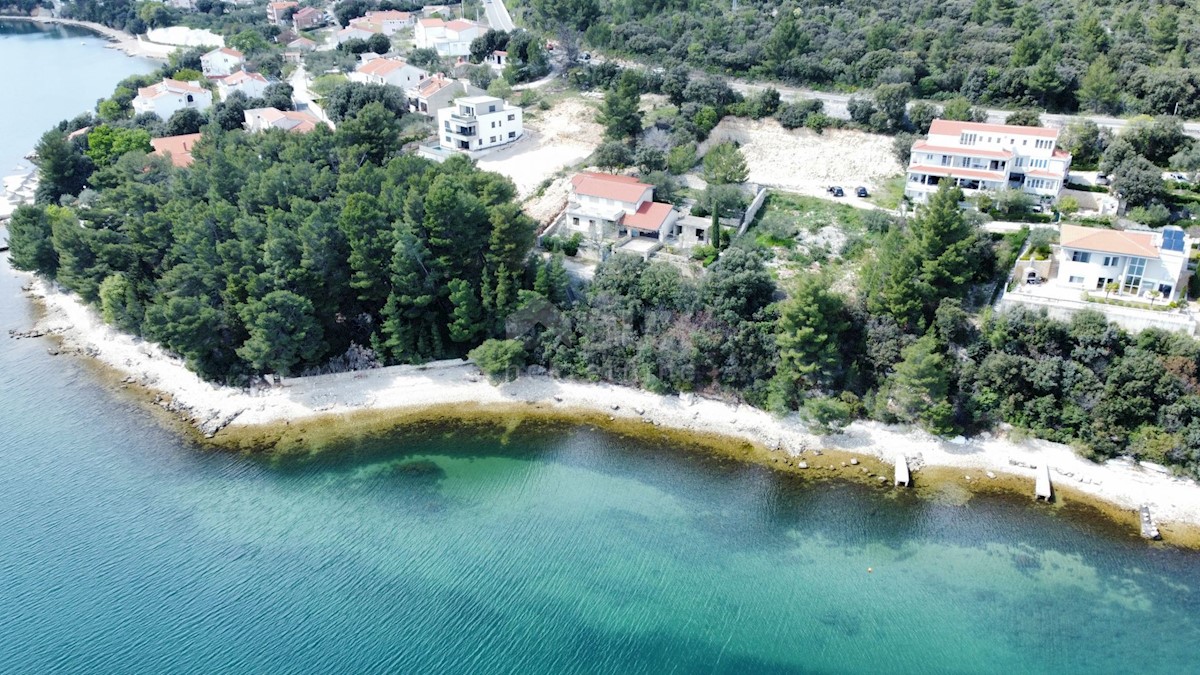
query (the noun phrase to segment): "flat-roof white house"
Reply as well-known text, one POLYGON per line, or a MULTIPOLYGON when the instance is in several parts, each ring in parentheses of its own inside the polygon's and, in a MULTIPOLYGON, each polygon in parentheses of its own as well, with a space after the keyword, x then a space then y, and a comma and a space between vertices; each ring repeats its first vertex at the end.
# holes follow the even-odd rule
POLYGON ((473 96, 454 99, 453 105, 437 111, 438 131, 443 148, 461 152, 473 153, 515 141, 523 135, 523 118, 521 108, 507 103, 502 99, 490 96, 473 96))
POLYGON ((412 13, 394 10, 384 10, 382 11, 370 11, 366 13, 365 17, 371 21, 379 23, 385 35, 391 36, 403 29, 409 27, 414 26, 416 22, 416 17, 412 13))
POLYGON ((378 34, 378 31, 372 31, 360 25, 352 24, 338 31, 334 35, 334 42, 339 45, 354 39, 364 40, 369 40, 373 35, 378 34))
POLYGON ((671 205, 653 202, 654 186, 643 183, 633 177, 593 172, 584 172, 573 176, 565 217, 565 225, 570 230, 581 232, 590 239, 618 239, 626 236, 635 238, 644 237, 665 241, 668 236, 678 236, 684 233, 677 232, 678 213, 671 205))
POLYGON ((430 72, 409 64, 405 59, 397 57, 375 57, 367 59, 357 67, 355 72, 349 75, 350 80, 363 83, 389 85, 399 87, 407 91, 417 87, 430 77, 430 72))
POLYGON ((318 119, 307 113, 299 111, 281 111, 275 108, 259 108, 244 111, 244 126, 248 132, 255 133, 275 128, 298 133, 305 133, 313 130, 321 123, 318 119))
POLYGON ((132 100, 132 106, 136 114, 154 113, 165 120, 180 109, 191 108, 201 111, 207 110, 212 104, 212 93, 197 82, 185 82, 169 79, 164 79, 159 83, 146 87, 139 88, 137 96, 132 100))
POLYGON ((447 22, 439 18, 428 18, 417 21, 414 31, 414 37, 417 48, 433 48, 442 56, 465 56, 470 54, 470 44, 474 39, 483 35, 487 30, 487 26, 463 19, 457 19, 447 22))
POLYGON ((1167 227, 1160 231, 1109 230, 1063 224, 1061 228, 1054 283, 1091 292, 1105 293, 1108 284, 1118 284, 1118 294, 1170 302, 1186 294, 1192 239, 1179 227, 1167 227))
POLYGON ((1059 131, 1049 128, 939 120, 932 122, 928 138, 913 143, 904 194, 917 203, 924 203, 943 181, 950 181, 962 188, 968 195, 981 191, 993 191, 1005 188, 1020 190, 1044 201, 1056 200, 1065 185, 1072 155, 1056 147, 1059 131))
POLYGON ((203 73, 206 77, 214 78, 227 76, 240 69, 245 61, 245 57, 240 51, 226 47, 222 47, 203 54, 200 59, 203 73))
POLYGON ((253 73, 240 70, 216 82, 222 100, 226 100, 235 92, 241 92, 248 98, 257 98, 263 96, 270 83, 261 73, 253 73))

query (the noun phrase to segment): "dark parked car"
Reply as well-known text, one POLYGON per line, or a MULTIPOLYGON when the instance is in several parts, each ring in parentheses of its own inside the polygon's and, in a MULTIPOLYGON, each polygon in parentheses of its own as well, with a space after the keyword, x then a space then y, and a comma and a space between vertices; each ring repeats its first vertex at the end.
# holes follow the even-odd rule
POLYGON ((1101 173, 1097 175, 1096 184, 1102 186, 1110 184, 1110 180, 1107 174, 1101 173))
POLYGON ((865 198, 869 196, 868 190, 864 187, 860 186, 855 189, 856 196, 860 198, 865 198))
POLYGON ((839 186, 833 186, 828 189, 829 193, 836 197, 843 197, 844 193, 843 189, 839 186))

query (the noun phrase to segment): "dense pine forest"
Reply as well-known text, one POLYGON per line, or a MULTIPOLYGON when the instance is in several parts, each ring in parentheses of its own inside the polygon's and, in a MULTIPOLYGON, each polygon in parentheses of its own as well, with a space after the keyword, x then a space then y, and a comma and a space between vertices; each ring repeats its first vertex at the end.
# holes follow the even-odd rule
MULTIPOLYGON (((400 153, 398 119, 378 103, 371 103, 333 132, 323 129, 307 134, 226 132, 211 124, 194 152, 195 164, 183 171, 136 148, 94 170, 79 197, 41 194, 43 204, 19 208, 10 223, 14 267, 40 271, 99 307, 108 322, 163 344, 205 377, 231 383, 265 372, 288 374, 326 365, 332 358, 372 348, 375 360, 390 364, 461 355, 482 338, 496 334, 538 272, 528 260, 535 225, 512 203, 514 188, 505 177, 476 170, 465 158, 438 164, 400 153)), ((96 131, 70 139, 55 129, 37 147, 44 174, 52 156, 59 166, 91 164, 83 150, 96 131)))
POLYGON ((1137 1, 1087 2, 1080 0, 952 0, 932 3, 903 0, 796 1, 748 0, 573 0, 566 2, 531 0, 529 18, 548 30, 567 25, 585 31, 585 43, 661 66, 679 62, 721 74, 758 77, 800 85, 848 90, 869 89, 882 84, 910 84, 916 97, 945 98, 961 95, 973 102, 1018 107, 1200 116, 1200 65, 1194 59, 1200 44, 1200 23, 1194 3, 1137 1))

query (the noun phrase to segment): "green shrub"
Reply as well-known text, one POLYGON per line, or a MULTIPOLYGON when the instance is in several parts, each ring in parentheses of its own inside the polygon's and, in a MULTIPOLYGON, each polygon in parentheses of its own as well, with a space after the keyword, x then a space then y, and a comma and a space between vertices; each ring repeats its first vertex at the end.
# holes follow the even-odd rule
POLYGON ((468 353, 469 358, 480 368, 493 384, 514 380, 525 365, 527 356, 523 344, 518 340, 505 340, 489 339, 468 353))

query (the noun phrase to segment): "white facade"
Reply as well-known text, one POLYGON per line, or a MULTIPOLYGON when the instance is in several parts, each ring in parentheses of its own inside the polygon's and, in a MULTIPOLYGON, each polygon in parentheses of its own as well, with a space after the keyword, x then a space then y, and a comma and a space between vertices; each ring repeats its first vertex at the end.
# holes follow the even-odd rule
POLYGON ((207 110, 212 104, 212 93, 195 82, 182 82, 169 79, 165 79, 160 83, 139 89, 138 95, 132 100, 132 106, 136 114, 154 113, 164 120, 168 119, 174 113, 185 108, 191 108, 201 111, 207 110))
POLYGON ((415 18, 413 14, 406 12, 391 10, 385 11, 369 11, 362 18, 371 23, 379 26, 383 34, 390 37, 405 28, 415 25, 415 18))
POLYGON ((523 135, 523 120, 521 108, 508 104, 502 99, 489 96, 475 96, 455 99, 452 105, 437 112, 439 134, 442 147, 461 152, 476 152, 515 141, 523 135))
POLYGON ((1044 201, 1055 200, 1065 185, 1072 155, 1056 147, 1059 130, 1046 128, 939 120, 933 122, 927 139, 917 141, 912 147, 905 192, 906 196, 918 203, 926 201, 930 193, 935 192, 942 181, 951 180, 969 194, 1006 188, 1020 190, 1044 201))
POLYGON ((281 111, 275 108, 258 108, 244 111, 244 127, 248 132, 255 133, 266 131, 273 128, 300 133, 311 131, 322 122, 307 113, 299 111, 281 111))
POLYGON ((208 52, 201 56, 202 71, 205 76, 211 78, 228 76, 241 68, 245 61, 243 53, 233 49, 224 47, 208 52))
POLYGON ((1106 286, 1116 283, 1120 289, 1112 296, 1125 295, 1169 302, 1184 296, 1189 273, 1188 264, 1193 242, 1181 229, 1169 227, 1161 231, 1124 231, 1063 225, 1056 257, 1058 269, 1053 281, 1057 285, 1075 288, 1094 294, 1108 294, 1106 286))
POLYGON ((484 25, 461 19, 446 22, 441 19, 422 19, 415 24, 414 37, 417 48, 433 48, 442 56, 466 56, 470 54, 470 44, 475 38, 483 35, 488 28, 484 25))
POLYGON ((653 202, 654 187, 632 177, 585 171, 573 177, 565 218, 565 228, 584 234, 590 239, 649 238, 663 242, 669 236, 676 237, 685 233, 676 225, 680 215, 669 205, 653 202))
POLYGON ((241 70, 217 82, 218 91, 222 100, 226 100, 235 92, 241 92, 248 98, 258 98, 264 95, 269 83, 265 77, 258 73, 251 73, 241 70))
POLYGON ((370 84, 377 84, 395 86, 407 91, 420 86, 430 76, 429 72, 410 64, 405 59, 398 58, 371 57, 358 66, 355 72, 349 75, 349 80, 370 84))

